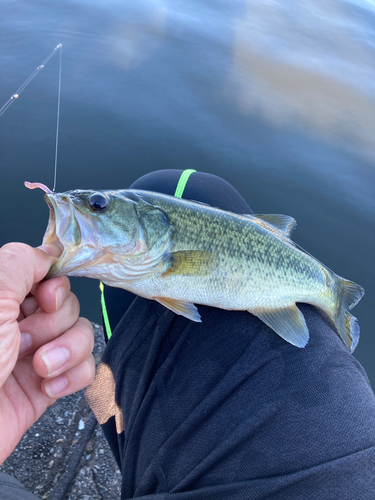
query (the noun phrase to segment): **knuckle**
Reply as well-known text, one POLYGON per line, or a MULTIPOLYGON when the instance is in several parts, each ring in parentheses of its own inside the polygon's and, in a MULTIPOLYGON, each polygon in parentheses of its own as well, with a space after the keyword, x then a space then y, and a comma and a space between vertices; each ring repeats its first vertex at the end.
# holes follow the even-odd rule
POLYGON ((86 380, 87 384, 85 385, 90 385, 93 381, 95 377, 95 361, 93 355, 92 356, 91 354, 86 363, 87 365, 87 373, 86 380))
POLYGON ((77 315, 78 317, 80 310, 80 305, 79 301, 77 297, 73 292, 69 292, 68 297, 70 298, 72 306, 74 309, 74 311, 77 315))
POLYGON ((83 328, 84 327, 91 332, 93 332, 93 328, 92 324, 87 318, 81 317, 80 316, 79 320, 82 324, 83 328))
POLYGON ((79 302, 77 298, 73 292, 69 292, 64 302, 64 310, 65 308, 64 314, 65 316, 65 314, 76 319, 77 321, 79 314, 80 310, 80 306, 79 302))
POLYGON ((75 325, 75 337, 77 344, 81 346, 81 352, 89 352, 91 353, 94 347, 94 337, 93 330, 92 326, 90 322, 84 318, 78 318, 78 319, 75 325))
POLYGON ((6 252, 12 255, 17 254, 17 255, 21 253, 25 255, 32 256, 33 254, 33 249, 28 245, 23 243, 15 242, 5 243, 1 248, 1 252, 2 251, 6 252))
POLYGON ((80 390, 86 387, 91 384, 94 379, 95 375, 95 364, 94 359, 91 354, 90 357, 85 360, 68 374, 68 376, 71 380, 71 384, 75 386, 73 392, 80 390), (77 386, 77 380, 79 381, 77 386), (76 376, 79 374, 79 377, 76 376))
POLYGON ((71 288, 71 284, 69 278, 66 276, 61 276, 61 282, 64 287, 66 287, 67 291, 67 294, 69 294, 71 288))
POLYGON ((55 334, 59 332, 60 332, 61 328, 60 323, 54 314, 44 314, 43 317, 43 330, 51 334, 55 334))
POLYGON ((23 243, 15 243, 11 242, 4 245, 0 248, 1 256, 0 262, 3 269, 15 269, 23 271, 24 270, 26 271, 28 264, 34 260, 33 248, 23 243))
POLYGON ((94 336, 94 330, 91 322, 87 319, 83 317, 79 317, 78 320, 80 327, 81 328, 85 331, 87 336, 89 336, 92 340, 93 342, 94 336))

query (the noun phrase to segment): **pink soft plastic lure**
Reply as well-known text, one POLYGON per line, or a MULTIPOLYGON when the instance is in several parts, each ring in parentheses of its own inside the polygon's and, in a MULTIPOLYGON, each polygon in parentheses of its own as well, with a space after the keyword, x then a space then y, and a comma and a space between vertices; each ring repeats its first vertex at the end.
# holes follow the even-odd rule
POLYGON ((27 188, 32 189, 40 188, 41 189, 46 193, 49 194, 53 194, 53 193, 48 187, 41 183, 32 183, 28 181, 25 181, 24 184, 27 188))

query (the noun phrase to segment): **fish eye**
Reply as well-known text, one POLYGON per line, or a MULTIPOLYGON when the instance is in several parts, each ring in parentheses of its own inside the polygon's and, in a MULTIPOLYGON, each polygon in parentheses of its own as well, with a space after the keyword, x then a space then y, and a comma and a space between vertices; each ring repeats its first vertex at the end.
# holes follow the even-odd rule
POLYGON ((100 193, 94 193, 89 197, 88 202, 91 210, 95 212, 97 212, 102 210, 107 207, 108 201, 107 197, 100 193))

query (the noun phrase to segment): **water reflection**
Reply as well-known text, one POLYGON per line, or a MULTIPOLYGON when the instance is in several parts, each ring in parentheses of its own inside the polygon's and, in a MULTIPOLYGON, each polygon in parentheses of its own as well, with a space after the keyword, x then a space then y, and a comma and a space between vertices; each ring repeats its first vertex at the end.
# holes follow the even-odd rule
POLYGON ((166 25, 167 19, 168 1, 143 1, 137 2, 136 15, 129 15, 128 11, 124 17, 117 21, 113 26, 111 30, 112 45, 111 50, 111 55, 114 64, 122 68, 129 68, 144 62, 156 51, 157 51, 166 35, 166 25))
POLYGON ((340 140, 351 141, 354 148, 359 148, 360 152, 368 158, 375 159, 373 136, 375 129, 375 106, 373 98, 375 87, 375 59, 367 40, 373 33, 367 28, 359 10, 353 13, 354 5, 330 1, 295 3, 293 13, 288 5, 273 1, 255 3, 251 0, 246 0, 245 14, 235 21, 234 63, 230 83, 237 88, 237 104, 242 113, 249 114, 257 113, 277 126, 304 127, 320 134, 340 140))
MULTIPOLYGON (((256 211, 288 214, 298 219, 297 242, 335 271, 363 285, 367 293, 357 308, 362 337, 356 353, 375 383, 372 327, 375 274, 373 264, 375 205, 375 147, 372 143, 375 130, 375 3, 368 0, 282 2, 271 0, 141 0, 134 2, 94 0, 70 0, 59 2, 1 0, 0 25, 0 107, 58 42, 64 45, 57 191, 79 188, 126 188, 142 174, 161 168, 191 168, 220 175, 236 187, 256 211)), ((24 179, 52 185, 55 136, 58 61, 56 57, 0 119, 0 146, 4 213, 0 243, 17 240, 39 245, 49 216, 43 198, 23 188, 24 179)), ((72 284, 80 298, 83 315, 100 322, 97 283, 82 279, 72 284)))

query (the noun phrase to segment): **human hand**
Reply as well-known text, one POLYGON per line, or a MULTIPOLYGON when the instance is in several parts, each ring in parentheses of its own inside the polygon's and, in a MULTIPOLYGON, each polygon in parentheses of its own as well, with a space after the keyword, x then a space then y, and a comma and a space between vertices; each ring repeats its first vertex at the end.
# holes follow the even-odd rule
POLYGON ((45 251, 33 248, 21 243, 10 243, 0 248, 0 464, 9 456, 25 432, 44 412, 57 399, 85 388, 93 379, 95 371, 95 362, 91 353, 94 343, 93 329, 90 321, 79 317, 79 301, 70 290, 70 284, 67 276, 41 281, 56 260, 56 248, 50 245, 43 247, 45 251))

